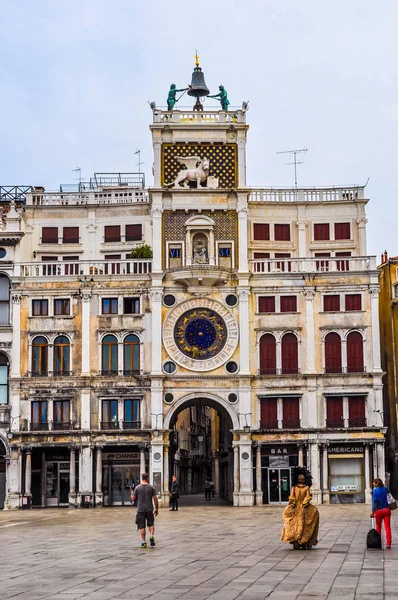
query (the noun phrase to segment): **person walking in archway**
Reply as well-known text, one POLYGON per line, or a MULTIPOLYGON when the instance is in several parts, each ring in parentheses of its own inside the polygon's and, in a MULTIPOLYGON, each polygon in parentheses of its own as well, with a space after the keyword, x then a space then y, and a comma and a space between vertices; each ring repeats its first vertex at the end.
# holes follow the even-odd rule
POLYGON ((170 492, 172 508, 171 507, 170 511, 178 511, 179 488, 179 485, 177 479, 175 475, 173 475, 172 478, 171 488, 170 492))
POLYGON ((149 484, 149 476, 147 473, 143 473, 141 477, 141 484, 134 489, 131 494, 131 499, 133 503, 136 501, 137 508, 136 521, 137 526, 140 531, 141 539, 142 540, 141 547, 146 548, 147 547, 146 536, 146 526, 148 526, 150 536, 149 540, 151 546, 155 546, 155 540, 154 535, 155 529, 154 522, 154 518, 158 513, 158 500, 155 488, 149 484))
POLYGON ((204 484, 205 496, 205 500, 211 501, 211 482, 209 477, 207 477, 204 484))

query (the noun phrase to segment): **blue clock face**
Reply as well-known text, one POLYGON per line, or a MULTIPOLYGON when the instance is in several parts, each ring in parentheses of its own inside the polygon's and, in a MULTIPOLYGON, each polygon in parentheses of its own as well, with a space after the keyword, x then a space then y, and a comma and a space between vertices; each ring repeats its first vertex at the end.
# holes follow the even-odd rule
POLYGON ((225 345, 227 337, 227 331, 225 323, 221 317, 216 313, 208 309, 194 309, 186 312, 180 317, 176 323, 174 333, 175 342, 182 353, 191 358, 198 360, 205 360, 213 357, 219 353, 225 345))

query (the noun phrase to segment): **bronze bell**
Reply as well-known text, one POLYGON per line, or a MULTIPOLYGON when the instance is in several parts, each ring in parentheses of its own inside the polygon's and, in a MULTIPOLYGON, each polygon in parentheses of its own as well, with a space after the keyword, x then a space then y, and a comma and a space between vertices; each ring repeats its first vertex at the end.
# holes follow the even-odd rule
POLYGON ((191 84, 188 90, 187 94, 198 99, 202 97, 208 96, 210 94, 210 90, 207 88, 202 70, 198 65, 194 70, 192 74, 191 84))

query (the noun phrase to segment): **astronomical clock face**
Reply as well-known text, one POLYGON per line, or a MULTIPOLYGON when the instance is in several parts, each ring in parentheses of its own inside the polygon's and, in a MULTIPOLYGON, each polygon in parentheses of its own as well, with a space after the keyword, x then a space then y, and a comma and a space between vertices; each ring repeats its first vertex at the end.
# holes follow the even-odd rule
POLYGON ((226 362, 232 355, 236 347, 238 339, 238 328, 235 319, 230 311, 217 301, 206 299, 197 299, 180 303, 166 318, 163 330, 163 341, 169 355, 180 365, 195 371, 206 371, 214 369, 226 362))

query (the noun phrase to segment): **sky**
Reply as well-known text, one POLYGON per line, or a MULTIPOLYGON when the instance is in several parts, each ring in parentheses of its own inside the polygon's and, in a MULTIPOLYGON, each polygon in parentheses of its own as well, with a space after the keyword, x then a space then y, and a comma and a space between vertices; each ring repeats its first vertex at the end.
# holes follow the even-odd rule
MULTIPOLYGON (((60 184, 76 183, 77 173, 72 170, 80 166, 83 178, 89 178, 94 172, 137 171, 135 150, 140 149, 149 186, 151 182, 152 150, 149 128, 152 117, 148 102, 154 100, 158 106, 165 105, 170 82, 182 88, 190 83, 196 48, 210 93, 217 93, 219 84, 225 85, 231 104, 237 106, 249 99, 248 123, 247 176, 248 185, 270 187, 294 185, 294 172, 288 155, 276 154, 284 150, 308 148, 298 169, 298 186, 365 184, 368 180, 368 253, 379 255, 386 248, 391 256, 398 254, 395 220, 398 187, 396 162, 397 154, 398 113, 397 109, 398 3, 394 0, 334 0, 328 3, 317 0, 197 0, 191 3, 186 0, 35 0, 1 3, 0 70, 0 185, 42 185, 48 190, 58 189, 60 184)), ((216 101, 206 100, 207 109, 216 101)), ((185 96, 183 106, 190 105, 185 96)))

